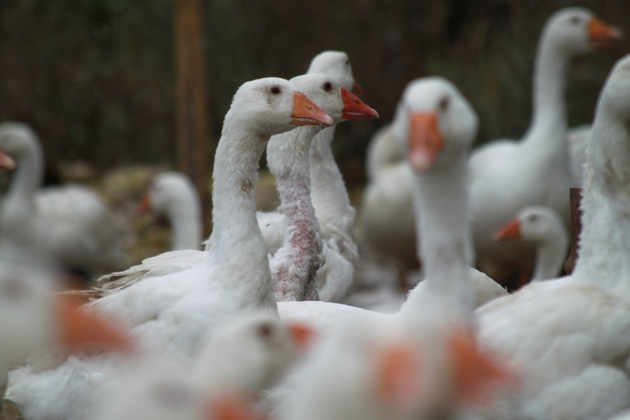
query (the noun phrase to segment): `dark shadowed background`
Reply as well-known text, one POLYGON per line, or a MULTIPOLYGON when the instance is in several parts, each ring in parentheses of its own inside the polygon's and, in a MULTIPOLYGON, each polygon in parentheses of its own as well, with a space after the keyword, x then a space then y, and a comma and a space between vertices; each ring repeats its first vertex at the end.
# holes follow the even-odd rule
MULTIPOLYGON (((531 113, 531 69, 539 33, 547 17, 555 10, 570 5, 589 7, 600 17, 627 30, 630 25, 630 9, 627 0, 562 1, 484 0, 330 0, 308 1, 217 0, 204 2, 203 17, 211 143, 218 139, 222 120, 235 90, 243 81, 265 76, 291 77, 305 71, 312 56, 325 49, 340 49, 349 52, 356 77, 364 87, 364 100, 382 113, 379 121, 349 123, 342 126, 335 147, 347 178, 360 182, 366 147, 372 133, 390 119, 403 86, 414 77, 439 74, 452 80, 476 108, 482 121, 478 142, 500 137, 519 137, 527 127, 531 113)), ((0 7, 0 120, 22 120, 32 125, 41 137, 50 163, 84 159, 100 170, 134 162, 174 164, 174 105, 173 0, 1 0, 0 7)), ((570 125, 590 122, 597 95, 613 62, 630 50, 628 38, 613 48, 580 59, 571 70, 568 96, 570 125)))

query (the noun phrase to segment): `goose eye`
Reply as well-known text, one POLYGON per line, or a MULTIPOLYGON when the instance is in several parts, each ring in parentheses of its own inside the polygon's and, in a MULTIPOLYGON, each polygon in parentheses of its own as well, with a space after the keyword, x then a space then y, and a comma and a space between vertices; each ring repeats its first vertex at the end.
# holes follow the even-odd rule
POLYGON ((272 325, 268 323, 264 323, 258 327, 258 335, 264 339, 267 339, 271 337, 273 333, 273 327, 272 325))
POLYGON ((534 222, 536 222, 538 220, 538 216, 536 215, 530 215, 529 217, 529 221, 534 222))
POLYGON ((280 94, 283 91, 277 86, 273 86, 270 90, 271 94, 276 95, 280 94))
POLYGON ((581 20, 578 16, 572 16, 570 19, 570 23, 572 24, 576 24, 580 23, 580 19, 581 20))
POLYGON ((332 90, 332 84, 330 82, 326 82, 325 84, 324 82, 323 89, 324 91, 329 92, 332 90))
POLYGON ((450 100, 448 96, 445 96, 441 98, 439 104, 438 103, 439 108, 441 111, 445 111, 448 107, 450 102, 450 100))
POLYGON ((348 66, 350 65, 350 63, 349 59, 345 61, 345 65, 348 66))

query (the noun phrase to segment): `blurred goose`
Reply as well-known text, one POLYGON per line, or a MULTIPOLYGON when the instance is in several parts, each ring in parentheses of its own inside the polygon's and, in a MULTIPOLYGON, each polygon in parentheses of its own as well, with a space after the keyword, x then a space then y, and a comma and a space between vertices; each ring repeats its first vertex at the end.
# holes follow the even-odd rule
MULTIPOLYGON (((314 136, 321 131, 323 127, 307 126, 297 128, 289 132, 273 136, 267 145, 267 159, 270 170, 276 179, 276 183, 281 202, 280 211, 286 220, 283 245, 270 259, 270 266, 277 301, 294 300, 318 300, 318 280, 316 276, 322 264, 322 240, 320 236, 320 229, 310 197, 309 149, 314 136)), ((374 118, 379 115, 354 95, 341 86, 333 77, 318 73, 310 73, 291 79, 291 83, 317 103, 337 123, 344 120, 374 118)))
POLYGON ((393 126, 396 137, 404 146, 407 163, 413 170, 414 196, 422 256, 426 262, 427 278, 414 289, 398 313, 387 315, 327 302, 280 302, 278 306, 282 318, 312 325, 323 334, 324 345, 313 349, 313 358, 304 367, 272 393, 276 409, 285 418, 369 419, 384 418, 402 419, 447 417, 459 413, 466 398, 466 388, 480 390, 506 384, 508 374, 504 364, 480 349, 473 334, 475 297, 469 267, 473 257, 467 217, 466 165, 468 153, 478 126, 477 118, 471 107, 452 84, 440 77, 415 80, 408 85, 399 104, 393 126), (464 367, 468 362, 478 369, 467 384, 463 377, 468 377, 464 367), (473 357, 462 364, 458 360, 465 354, 473 357))
POLYGON ((387 321, 371 323, 364 322, 345 325, 312 349, 311 355, 287 382, 292 391, 284 404, 276 408, 280 419, 326 420, 371 420, 388 419, 395 420, 457 418, 454 414, 482 406, 481 401, 488 400, 498 383, 505 386, 508 372, 496 364, 488 361, 488 356, 480 352, 472 336, 453 332, 445 336, 444 330, 429 323, 387 321), (470 369, 465 369, 464 364, 475 365, 470 369))
MULTIPOLYGON (((630 290, 627 250, 630 245, 627 209, 630 202, 630 169, 627 164, 630 154, 628 147, 630 114, 630 57, 626 57, 615 65, 600 95, 596 112, 582 201, 583 211, 579 258, 571 276, 549 282, 533 282, 512 295, 491 302, 478 310, 481 337, 486 344, 513 359, 513 363, 521 368, 523 385, 518 405, 556 419, 583 419, 606 418, 630 407, 630 386, 626 362, 630 356, 630 290)), ((506 414, 515 412, 508 405, 506 414)))
POLYGON ((103 389, 95 418, 99 420, 165 419, 251 420, 256 413, 255 403, 260 393, 266 388, 277 381, 291 365, 304 347, 309 336, 308 330, 299 325, 288 325, 279 320, 277 314, 272 312, 257 312, 246 314, 220 328, 207 344, 193 363, 181 367, 163 360, 145 362, 103 389))
MULTIPOLYGON (((145 349, 158 351, 165 357, 176 360, 194 357, 206 339, 221 325, 245 310, 264 309, 275 310, 276 306, 265 245, 255 218, 255 200, 258 163, 268 140, 272 135, 287 131, 298 125, 331 125, 334 120, 303 94, 295 90, 288 81, 278 78, 264 78, 245 83, 235 93, 231 106, 224 119, 222 135, 217 148, 213 176, 213 230, 205 258, 188 269, 168 275, 148 278, 93 302, 88 306, 91 312, 100 313, 129 327, 145 349)), ((70 364, 46 373, 49 383, 38 382, 38 374, 34 372, 23 376, 20 386, 23 400, 29 395, 40 394, 41 390, 33 387, 48 387, 47 399, 29 401, 31 411, 40 415, 31 418, 43 418, 43 414, 55 409, 67 418, 84 418, 92 403, 96 386, 106 380, 108 375, 101 372, 116 364, 112 359, 104 358, 81 366, 96 378, 93 382, 86 381, 79 387, 73 387, 74 372, 70 364), (66 385, 51 387, 51 383, 66 385)))
POLYGON ((471 203, 473 226, 473 235, 479 268, 501 282, 511 275, 514 269, 532 271, 534 253, 532 246, 522 241, 499 242, 493 241, 493 234, 522 208, 531 205, 545 205, 557 212, 568 227, 569 211, 568 191, 572 183, 571 168, 566 146, 567 122, 564 94, 567 79, 566 75, 570 61, 574 57, 594 51, 598 47, 607 44, 620 37, 620 31, 598 20, 590 11, 580 8, 567 8, 556 12, 548 20, 541 36, 535 63, 533 117, 528 131, 520 141, 501 140, 488 143, 473 152, 470 159, 471 177, 471 203))
POLYGON ((530 206, 520 211, 516 217, 498 231, 495 235, 495 240, 504 240, 512 238, 520 238, 533 242, 536 248, 536 262, 534 271, 531 278, 532 281, 557 278, 561 273, 567 255, 569 243, 569 236, 563 221, 552 209, 542 206, 530 206))
POLYGON ((0 408, 8 380, 8 373, 10 369, 29 360, 37 360, 39 355, 49 352, 55 352, 62 355, 89 349, 107 348, 127 350, 131 349, 131 342, 126 334, 82 310, 78 310, 64 295, 55 294, 54 270, 52 266, 40 262, 37 257, 18 248, 3 243, 0 247, 0 344, 0 408))
POLYGON ((66 267, 81 268, 101 273, 122 267, 125 261, 124 250, 124 238, 115 225, 103 200, 93 191, 83 186, 75 185, 41 188, 42 182, 43 160, 41 146, 35 133, 27 125, 13 122, 0 123, 0 150, 12 158, 17 166, 10 188, 2 204, 0 223, 2 237, 54 259, 66 267))
POLYGON ((148 190, 139 208, 143 211, 152 210, 156 215, 167 217, 173 233, 172 250, 193 249, 200 249, 202 233, 201 204, 195 186, 183 173, 171 171, 159 174, 152 180, 148 190))
POLYGON ((413 207, 413 173, 404 158, 404 152, 396 138, 391 125, 387 125, 373 136, 368 149, 367 160, 367 169, 369 180, 362 200, 360 218, 361 237, 365 244, 378 256, 384 257, 394 263, 398 272, 398 285, 403 293, 407 293, 407 273, 419 265, 415 228, 415 213, 413 207))

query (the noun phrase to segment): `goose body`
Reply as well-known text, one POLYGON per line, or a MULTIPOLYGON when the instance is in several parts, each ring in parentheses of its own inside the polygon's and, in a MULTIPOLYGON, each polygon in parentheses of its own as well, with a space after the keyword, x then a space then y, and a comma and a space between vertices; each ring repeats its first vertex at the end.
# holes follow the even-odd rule
POLYGON ((486 344, 508 356, 524 372, 520 406, 536 407, 537 411, 555 419, 582 419, 607 418, 629 407, 630 388, 625 361, 630 355, 630 312, 626 250, 629 245, 625 211, 628 204, 627 182, 630 178, 626 164, 630 151, 628 147, 630 136, 627 123, 630 119, 630 103, 627 99, 630 88, 630 58, 625 57, 615 65, 600 95, 596 113, 583 199, 582 233, 579 258, 573 275, 550 282, 534 282, 514 294, 494 301, 479 309, 480 335, 486 344))
MULTIPOLYGON (((304 95, 296 91, 287 80, 277 78, 265 78, 245 83, 237 91, 224 121, 221 139, 218 144, 213 175, 213 232, 203 259, 196 264, 180 272, 149 278, 93 302, 88 306, 91 312, 100 313, 129 327, 144 349, 155 349, 162 355, 176 361, 196 356, 204 342, 220 325, 245 310, 266 309, 275 310, 276 306, 264 242, 255 218, 255 190, 258 162, 271 135, 290 130, 297 124, 330 125, 333 120, 304 95)), ((80 360, 87 375, 67 365, 46 373, 50 379, 67 385, 53 390, 44 401, 32 399, 32 395, 41 394, 41 386, 51 388, 51 382, 43 383, 37 373, 27 366, 19 384, 12 393, 12 399, 21 406, 27 406, 35 419, 44 418, 52 408, 46 404, 55 404, 57 410, 70 418, 76 418, 91 407, 95 388, 108 378, 105 373, 113 362, 107 358, 80 360), (91 384, 88 380, 78 388, 71 378, 76 374, 96 379, 91 384), (73 411, 69 416, 64 410, 73 411)))
POLYGON ((21 123, 5 122, 0 127, 0 150, 14 159, 17 165, 16 172, 9 191, 5 197, 0 218, 0 225, 3 237, 25 247, 34 249, 41 253, 67 267, 80 268, 101 273, 124 266, 124 249, 125 239, 113 221, 103 200, 92 190, 80 185, 42 188, 43 157, 39 141, 32 129, 21 123))
POLYGON ((395 263, 403 291, 407 292, 406 273, 418 265, 415 228, 415 215, 413 209, 413 175, 404 158, 403 151, 394 135, 392 125, 387 125, 376 133, 371 140, 367 157, 368 182, 362 201, 360 214, 361 238, 373 252, 395 263))
POLYGON ((572 184, 571 166, 566 146, 567 124, 565 97, 566 75, 571 58, 593 51, 595 47, 605 44, 620 35, 619 31, 597 20, 589 10, 578 8, 567 8, 557 12, 549 18, 541 36, 534 69, 534 98, 532 122, 525 136, 519 142, 504 140, 491 142, 475 150, 470 157, 471 183, 471 203, 474 241, 479 267, 500 281, 509 277, 514 269, 530 271, 533 264, 534 249, 524 241, 493 242, 493 234, 522 208, 531 205, 545 205, 557 212, 568 227, 569 211, 568 191, 572 184), (511 187, 505 188, 506 182, 511 187))

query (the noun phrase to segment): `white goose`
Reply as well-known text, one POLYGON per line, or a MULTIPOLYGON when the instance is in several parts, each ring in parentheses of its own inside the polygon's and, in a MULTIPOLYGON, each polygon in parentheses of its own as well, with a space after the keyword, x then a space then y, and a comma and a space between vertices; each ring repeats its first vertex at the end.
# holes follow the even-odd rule
POLYGON ((160 174, 154 177, 141 203, 141 210, 145 211, 150 209, 157 215, 167 217, 173 233, 172 250, 193 249, 200 249, 202 234, 201 204, 195 186, 185 174, 179 172, 169 171, 160 174))
POLYGON ((251 420, 254 410, 254 403, 264 389, 276 382, 294 362, 306 344, 309 331, 298 325, 287 325, 278 319, 277 312, 255 312, 246 314, 223 326, 207 344, 195 362, 182 366, 174 365, 167 360, 146 360, 100 391, 100 401, 94 417, 99 420, 168 419, 181 419, 234 420, 242 417, 232 417, 226 414, 250 413, 242 420, 251 420))
POLYGON ((510 296, 495 300, 478 310, 481 338, 490 346, 513 358, 514 364, 523 368, 522 406, 555 419, 583 419, 606 418, 630 406, 630 384, 627 361, 630 356, 630 291, 628 279, 627 254, 629 229, 627 222, 629 168, 627 163, 630 158, 630 132, 628 128, 630 116, 630 56, 618 61, 610 75, 598 100, 582 202, 583 210, 579 258, 572 276, 550 282, 534 282, 510 296))
POLYGON ((572 183, 571 168, 566 146, 567 122, 564 94, 567 79, 566 75, 571 58, 591 52, 597 47, 606 44, 620 36, 620 32, 596 19, 589 10, 578 8, 568 8, 555 13, 547 21, 540 40, 534 70, 534 94, 532 122, 525 136, 518 142, 504 140, 489 143, 475 150, 470 157, 471 179, 471 203, 473 226, 473 235, 479 268, 499 281, 511 275, 514 269, 531 271, 534 253, 531 246, 521 241, 493 242, 493 234, 522 208, 531 205, 546 205, 561 215, 568 227, 569 211, 568 191, 572 183))
MULTIPOLYGON (((322 240, 320 236, 320 229, 311 200, 309 152, 313 138, 321 131, 321 127, 308 126, 297 128, 289 132, 273 136, 267 145, 267 159, 270 171, 274 175, 281 203, 280 210, 286 220, 283 244, 270 259, 270 266, 277 300, 318 300, 318 276, 322 261, 322 240)), ((315 101, 336 123, 350 119, 360 119, 375 118, 379 115, 359 99, 340 85, 333 77, 318 73, 311 73, 291 79, 291 83, 315 101)), ((330 253, 325 254, 330 259, 330 253)), ((329 279, 323 279, 324 284, 329 279)))
POLYGON ((15 366, 24 363, 30 358, 48 351, 67 353, 80 351, 85 346, 103 346, 129 350, 131 343, 126 335, 84 311, 78 310, 61 295, 55 295, 54 269, 52 265, 42 263, 33 255, 3 243, 0 248, 0 413, 5 390, 8 380, 8 371, 15 366))
POLYGON ((532 281, 556 278, 560 275, 567 256, 569 244, 569 236, 563 221, 552 209, 542 206, 530 206, 520 211, 516 217, 498 231, 494 236, 496 240, 503 240, 511 238, 520 238, 532 242, 536 248, 536 262, 531 279, 532 281))
MULTIPOLYGON (((205 259, 185 270, 169 275, 148 278, 90 304, 90 310, 129 326, 147 351, 153 349, 174 360, 196 356, 204 341, 220 325, 245 310, 276 308, 265 245, 255 218, 255 191, 258 163, 270 136, 292 129, 297 125, 332 125, 332 119, 304 95, 295 90, 288 81, 278 78, 265 78, 245 83, 237 91, 224 120, 222 135, 217 148, 213 176, 213 229, 205 259)), ((26 367, 19 383, 11 389, 12 399, 34 419, 46 418, 52 411, 65 418, 84 418, 93 401, 95 387, 107 377, 102 371, 113 364, 109 358, 66 364, 40 375, 26 367), (52 388, 51 383, 67 385, 52 388), (43 398, 32 398, 44 394, 43 398)))
POLYGON ((0 124, 0 150, 14 159, 17 167, 10 189, 4 199, 0 219, 0 226, 2 237, 28 248, 34 249, 67 267, 82 268, 102 273, 122 267, 125 261, 123 237, 115 226, 102 199, 93 191, 81 185, 41 188, 42 181, 43 161, 41 146, 34 132, 25 124, 10 122, 0 124))
MULTIPOLYGON (((324 334, 330 334, 338 326, 348 322, 350 331, 357 322, 359 326, 389 322, 396 326, 412 320, 425 337, 447 354, 453 349, 448 337, 462 333, 470 339, 469 351, 476 348, 471 330, 473 322, 474 292, 469 276, 472 259, 472 245, 468 230, 466 180, 468 150, 474 138, 478 124, 476 115, 454 86, 442 78, 426 78, 411 82, 405 90, 394 121, 394 128, 397 138, 406 145, 409 164, 414 169, 415 201, 422 239, 421 253, 426 263, 427 279, 412 291, 407 301, 396 315, 387 315, 329 302, 279 302, 278 306, 282 319, 296 320, 313 326, 324 334)), ((485 381, 491 382, 497 380, 496 376, 485 376, 485 367, 499 368, 493 361, 477 352, 485 362, 478 365, 481 369, 473 381, 481 387, 485 381)), ((450 374, 457 376, 458 366, 454 363, 450 365, 450 374)), ((281 400, 286 399, 286 387, 276 395, 281 400)), ((454 385, 450 397, 457 399, 458 388, 454 385)))

